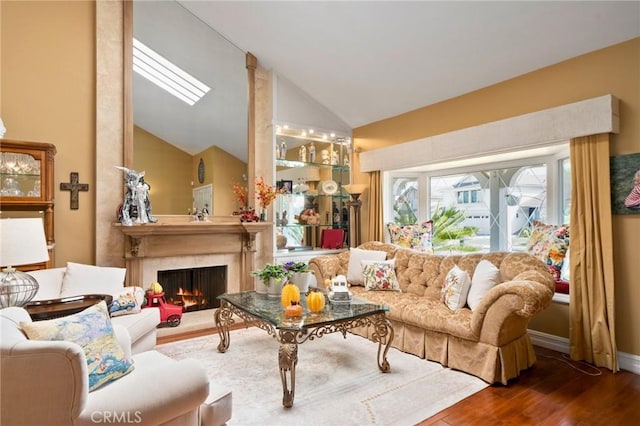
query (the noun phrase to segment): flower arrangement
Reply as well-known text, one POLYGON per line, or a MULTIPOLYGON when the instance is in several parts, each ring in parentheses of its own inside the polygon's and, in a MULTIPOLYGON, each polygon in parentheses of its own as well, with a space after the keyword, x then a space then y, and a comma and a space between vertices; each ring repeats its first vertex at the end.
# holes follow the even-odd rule
POLYGON ((282 265, 270 264, 266 264, 263 268, 251 272, 251 275, 258 277, 262 280, 264 284, 268 286, 270 278, 274 278, 275 282, 279 283, 285 278, 289 278, 290 272, 282 265))
POLYGON ((256 190, 257 198, 261 207, 264 208, 268 207, 278 194, 282 193, 283 190, 277 189, 273 186, 268 184, 264 181, 263 177, 258 178, 260 179, 256 179, 256 190))
POLYGON ((240 209, 246 209, 248 206, 248 188, 237 183, 234 183, 232 189, 236 197, 236 200, 240 209))
POLYGON ((304 262, 295 262, 291 261, 284 264, 284 268, 288 271, 292 273, 296 273, 297 272, 301 273, 305 273, 310 271, 308 264, 304 262))

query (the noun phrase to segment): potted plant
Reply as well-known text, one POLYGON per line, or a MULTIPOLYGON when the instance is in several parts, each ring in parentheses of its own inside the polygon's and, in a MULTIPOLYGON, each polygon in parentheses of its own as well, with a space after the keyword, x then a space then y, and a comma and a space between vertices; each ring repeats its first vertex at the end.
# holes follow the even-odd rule
POLYGON ((295 262, 291 261, 284 264, 284 268, 290 273, 290 281, 296 284, 302 293, 306 293, 309 287, 311 278, 313 274, 310 270, 308 264, 305 262, 295 262))
POLYGON ((263 285, 262 289, 259 285, 255 290, 259 293, 267 293, 271 297, 279 297, 283 283, 289 278, 290 273, 283 265, 273 264, 266 264, 263 268, 251 272, 252 275, 259 278, 263 285))

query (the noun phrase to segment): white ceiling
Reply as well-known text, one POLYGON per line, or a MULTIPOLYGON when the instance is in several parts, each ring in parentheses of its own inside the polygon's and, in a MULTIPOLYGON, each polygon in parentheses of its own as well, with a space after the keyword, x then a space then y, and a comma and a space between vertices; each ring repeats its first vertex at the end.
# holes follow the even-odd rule
POLYGON ((181 4, 243 51, 249 51, 257 57, 261 65, 283 76, 326 107, 351 126, 357 127, 455 97, 582 54, 640 36, 640 1, 503 2, 365 1, 307 1, 285 2, 263 1, 201 1, 181 0, 181 4))

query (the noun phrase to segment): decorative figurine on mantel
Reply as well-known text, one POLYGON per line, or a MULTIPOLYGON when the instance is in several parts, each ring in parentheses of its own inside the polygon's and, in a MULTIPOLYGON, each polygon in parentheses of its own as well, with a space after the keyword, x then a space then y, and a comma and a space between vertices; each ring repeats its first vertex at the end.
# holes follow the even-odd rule
POLYGON ((156 223, 157 219, 151 215, 151 205, 148 193, 150 189, 149 184, 144 181, 145 172, 138 172, 134 170, 123 167, 116 166, 117 169, 121 170, 125 173, 124 180, 127 190, 124 201, 118 213, 118 220, 125 226, 130 226, 135 223, 156 223))

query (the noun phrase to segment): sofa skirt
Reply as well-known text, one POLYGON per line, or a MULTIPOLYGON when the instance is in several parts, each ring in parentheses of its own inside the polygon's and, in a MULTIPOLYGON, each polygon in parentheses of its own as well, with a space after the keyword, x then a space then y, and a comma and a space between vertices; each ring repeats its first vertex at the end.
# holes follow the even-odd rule
MULTIPOLYGON (((493 346, 482 342, 470 341, 446 334, 423 329, 389 319, 395 331, 392 347, 428 360, 438 362, 444 366, 474 375, 491 384, 496 383, 507 384, 508 380, 518 377, 521 371, 528 369, 535 363, 536 359, 534 350, 528 334, 524 334, 515 340, 500 347, 493 346)), ((353 333, 372 340, 373 326, 352 329, 353 333)))

